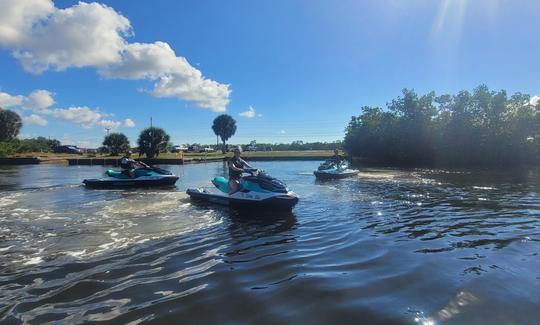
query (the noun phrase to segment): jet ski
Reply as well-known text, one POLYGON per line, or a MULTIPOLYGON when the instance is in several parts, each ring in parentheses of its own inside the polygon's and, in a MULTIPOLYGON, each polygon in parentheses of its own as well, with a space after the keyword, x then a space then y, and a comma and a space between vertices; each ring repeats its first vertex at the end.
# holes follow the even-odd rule
POLYGON ((331 161, 327 161, 318 166, 318 170, 314 171, 314 175, 319 179, 339 179, 353 176, 357 175, 360 171, 353 169, 349 169, 348 163, 344 162, 340 164, 335 164, 337 163, 331 161))
POLYGON ((155 167, 151 167, 147 167, 134 169, 133 176, 131 176, 124 171, 108 170, 106 172, 107 178, 93 179, 86 179, 82 182, 88 187, 93 188, 116 188, 139 187, 155 187, 172 186, 175 184, 179 177, 174 175, 169 171, 155 167))
POLYGON ((209 202, 229 206, 234 208, 290 211, 296 205, 299 200, 298 196, 293 192, 289 191, 284 183, 270 176, 261 170, 255 169, 249 169, 245 171, 250 175, 242 177, 239 186, 239 190, 233 194, 229 195, 231 191, 228 180, 221 176, 213 179, 212 182, 215 187, 210 189, 204 188, 191 188, 186 191, 192 200, 209 202))

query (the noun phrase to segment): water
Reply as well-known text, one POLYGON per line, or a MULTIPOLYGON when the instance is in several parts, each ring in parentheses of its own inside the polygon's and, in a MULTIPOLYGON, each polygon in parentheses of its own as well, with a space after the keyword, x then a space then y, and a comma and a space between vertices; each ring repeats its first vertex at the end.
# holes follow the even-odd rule
POLYGON ((82 179, 97 177, 105 168, 88 166, 70 167, 49 165, 0 167, 0 323, 74 323, 96 321, 137 324, 146 321, 185 323, 351 323, 460 324, 535 324, 540 317, 540 169, 506 171, 363 169, 356 179, 316 182, 312 174, 318 162, 259 162, 256 166, 283 180, 302 198, 291 214, 239 213, 223 207, 193 205, 183 191, 188 187, 208 185, 212 176, 224 173, 224 164, 218 163, 167 167, 181 177, 176 190, 87 190, 79 184, 82 179))

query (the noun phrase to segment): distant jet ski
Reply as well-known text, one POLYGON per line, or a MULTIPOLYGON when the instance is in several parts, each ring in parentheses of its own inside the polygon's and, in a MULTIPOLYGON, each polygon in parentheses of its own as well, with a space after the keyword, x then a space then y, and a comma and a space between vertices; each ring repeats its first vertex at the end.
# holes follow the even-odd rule
POLYGON ((107 170, 106 175, 110 177, 97 179, 86 179, 82 182, 88 187, 93 188, 117 188, 140 187, 150 187, 173 186, 179 178, 178 176, 174 175, 169 171, 153 167, 147 167, 135 169, 133 177, 123 171, 107 170))
POLYGON ((353 176, 357 175, 360 171, 353 169, 349 169, 348 163, 344 162, 340 164, 335 164, 337 163, 331 161, 327 161, 318 166, 318 170, 314 171, 314 175, 319 179, 339 179, 353 176))
POLYGON ((297 195, 293 192, 289 191, 284 183, 266 174, 264 171, 255 169, 246 170, 250 175, 242 177, 239 186, 239 191, 229 196, 231 190, 227 179, 223 177, 215 177, 212 182, 216 188, 209 189, 201 188, 191 188, 185 192, 194 200, 205 201, 237 208, 290 211, 298 203, 299 199, 297 195))

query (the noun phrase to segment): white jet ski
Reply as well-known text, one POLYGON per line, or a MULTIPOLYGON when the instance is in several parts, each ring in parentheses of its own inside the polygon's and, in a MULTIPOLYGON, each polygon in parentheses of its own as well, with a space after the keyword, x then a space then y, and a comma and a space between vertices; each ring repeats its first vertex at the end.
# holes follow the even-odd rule
POLYGON ((317 179, 339 179, 354 176, 358 174, 360 170, 349 169, 349 165, 345 162, 338 164, 334 162, 330 161, 325 161, 327 162, 322 163, 314 173, 317 179))
POLYGON ((299 197, 293 192, 289 191, 284 183, 266 174, 263 170, 250 169, 245 171, 251 175, 242 177, 239 185, 239 189, 236 193, 229 195, 231 190, 227 179, 223 177, 215 177, 212 182, 216 188, 209 189, 205 188, 191 188, 185 192, 194 200, 205 201, 237 208, 248 209, 254 209, 290 211, 299 202, 299 197))

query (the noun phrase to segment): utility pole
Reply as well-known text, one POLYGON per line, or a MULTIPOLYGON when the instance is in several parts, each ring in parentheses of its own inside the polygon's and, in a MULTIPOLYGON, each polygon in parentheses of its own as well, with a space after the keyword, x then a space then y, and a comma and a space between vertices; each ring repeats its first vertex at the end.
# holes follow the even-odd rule
POLYGON ((105 129, 107 133, 107 137, 109 134, 110 128, 105 128, 105 129))

